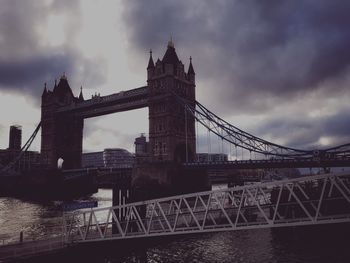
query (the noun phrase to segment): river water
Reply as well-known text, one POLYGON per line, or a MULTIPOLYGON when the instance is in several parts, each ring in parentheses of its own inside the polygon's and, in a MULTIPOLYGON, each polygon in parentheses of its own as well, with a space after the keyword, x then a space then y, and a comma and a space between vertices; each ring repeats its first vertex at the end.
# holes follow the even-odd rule
MULTIPOLYGON (((350 236, 349 225, 346 229, 339 226, 324 226, 312 229, 303 227, 274 230, 273 229, 243 230, 232 232, 203 234, 197 235, 168 238, 152 242, 146 241, 129 244, 127 248, 122 248, 118 245, 111 245, 108 251, 94 248, 68 254, 43 257, 40 262, 89 262, 150 262, 268 262, 316 262, 350 262, 350 236)), ((1 197, 0 202, 0 244, 4 240, 14 242, 18 242, 21 230, 24 234, 24 240, 29 240, 43 238, 48 235, 60 234, 62 230, 60 217, 62 213, 60 202, 36 202, 6 197, 1 197)), ((98 200, 98 207, 106 207, 112 205, 112 190, 99 189, 98 193, 83 200, 98 200)), ((37 262, 36 258, 30 262, 37 262)))

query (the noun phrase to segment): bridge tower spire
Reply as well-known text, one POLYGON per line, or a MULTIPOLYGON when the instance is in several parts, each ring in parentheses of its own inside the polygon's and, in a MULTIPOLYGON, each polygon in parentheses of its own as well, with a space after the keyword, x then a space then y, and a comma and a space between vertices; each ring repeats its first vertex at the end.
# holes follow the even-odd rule
POLYGON ((78 96, 79 101, 84 101, 84 98, 82 90, 82 86, 81 85, 80 91, 79 98, 78 96))
POLYGON ((190 62, 187 75, 188 75, 188 79, 192 82, 194 83, 195 81, 195 72, 193 68, 192 62, 192 58, 190 55, 190 62))
POLYGON ((152 78, 152 77, 154 73, 154 69, 155 67, 152 56, 152 49, 150 49, 150 55, 148 65, 147 67, 148 79, 152 78))
POLYGON ((47 88, 46 83, 45 81, 44 87, 43 94, 42 92, 42 97, 43 97, 47 95, 47 88))

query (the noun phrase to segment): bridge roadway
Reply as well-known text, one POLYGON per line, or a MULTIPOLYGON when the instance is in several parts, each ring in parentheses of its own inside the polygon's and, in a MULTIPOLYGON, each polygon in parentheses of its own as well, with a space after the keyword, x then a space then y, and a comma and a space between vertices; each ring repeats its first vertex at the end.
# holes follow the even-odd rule
POLYGON ((59 113, 67 113, 74 114, 79 117, 86 118, 94 117, 104 115, 111 113, 119 112, 142 108, 148 106, 148 86, 142 87, 126 91, 122 91, 117 93, 105 96, 95 95, 90 99, 80 102, 59 108, 56 112, 59 113))
POLYGON ((118 206, 74 212, 65 214, 64 219, 65 238, 66 242, 79 243, 152 237, 173 235, 263 228, 342 223, 350 223, 350 173, 342 173, 318 175, 265 183, 260 183, 215 191, 202 192, 127 204, 118 206))
POLYGON ((244 160, 231 161, 209 162, 193 162, 183 163, 183 166, 190 168, 198 168, 221 169, 258 169, 281 168, 308 168, 323 167, 327 168, 330 167, 350 167, 350 157, 343 157, 345 158, 329 159, 325 159, 323 160, 314 158, 300 159, 279 159, 244 160))

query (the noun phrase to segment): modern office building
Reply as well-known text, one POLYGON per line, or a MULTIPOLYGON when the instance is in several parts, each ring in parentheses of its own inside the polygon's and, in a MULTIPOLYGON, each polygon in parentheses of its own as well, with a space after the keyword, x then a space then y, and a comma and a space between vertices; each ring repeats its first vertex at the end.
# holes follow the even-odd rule
POLYGON ((9 145, 8 149, 11 150, 19 150, 21 149, 22 135, 22 127, 18 125, 12 125, 14 126, 10 126, 9 139, 9 145))
POLYGON ((108 148, 103 151, 103 155, 104 165, 106 167, 115 167, 120 168, 131 167, 134 163, 134 155, 132 154, 128 151, 124 149, 118 148, 108 148))
MULTIPOLYGON (((4 167, 16 159, 20 153, 21 147, 22 147, 21 143, 22 139, 22 127, 18 125, 10 126, 9 135, 9 147, 6 149, 0 149, 0 167, 4 167)), ((16 164, 16 167, 21 170, 25 170, 29 169, 34 166, 40 166, 40 153, 36 151, 24 151, 21 158, 16 164)))
POLYGON ((125 168, 131 167, 134 163, 134 155, 128 151, 124 149, 118 148, 108 148, 103 151, 98 152, 82 153, 82 168, 90 168, 94 167, 95 168, 102 167, 125 168))
POLYGON ((83 153, 82 156, 82 167, 85 168, 93 168, 104 167, 103 152, 104 151, 99 151, 101 152, 95 152, 83 153))
POLYGON ((228 161, 228 156, 227 154, 217 153, 197 153, 197 161, 200 162, 217 162, 228 161))

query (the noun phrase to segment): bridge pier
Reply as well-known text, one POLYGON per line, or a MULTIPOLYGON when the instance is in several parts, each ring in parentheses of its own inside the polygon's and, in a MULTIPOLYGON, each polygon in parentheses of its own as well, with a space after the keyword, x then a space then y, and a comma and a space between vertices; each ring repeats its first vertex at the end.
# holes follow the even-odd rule
POLYGON ((210 190, 211 187, 206 169, 189 169, 178 163, 168 161, 170 162, 153 162, 136 164, 133 170, 132 180, 131 184, 132 190, 132 197, 133 201, 138 201, 174 195, 210 190))
MULTIPOLYGON (((127 173, 119 173, 117 177, 115 179, 112 192, 112 205, 115 206, 120 206, 130 202, 131 200, 131 176, 127 173)), ((127 212, 125 207, 122 207, 124 208, 114 210, 116 217, 120 220, 125 220, 127 212)), ((116 227, 115 221, 113 217, 112 220, 112 233, 117 233, 118 231, 116 227)))
POLYGON ((41 114, 41 127, 42 131, 41 138, 41 154, 42 164, 52 169, 57 168, 57 161, 61 158, 64 160, 63 165, 63 169, 76 169, 81 167, 82 144, 83 138, 83 132, 84 120, 83 118, 70 113, 58 113, 57 111, 62 107, 72 106, 81 100, 73 95, 72 91, 65 76, 62 76, 58 84, 54 87, 53 91, 47 91, 45 87, 42 97, 41 114))

